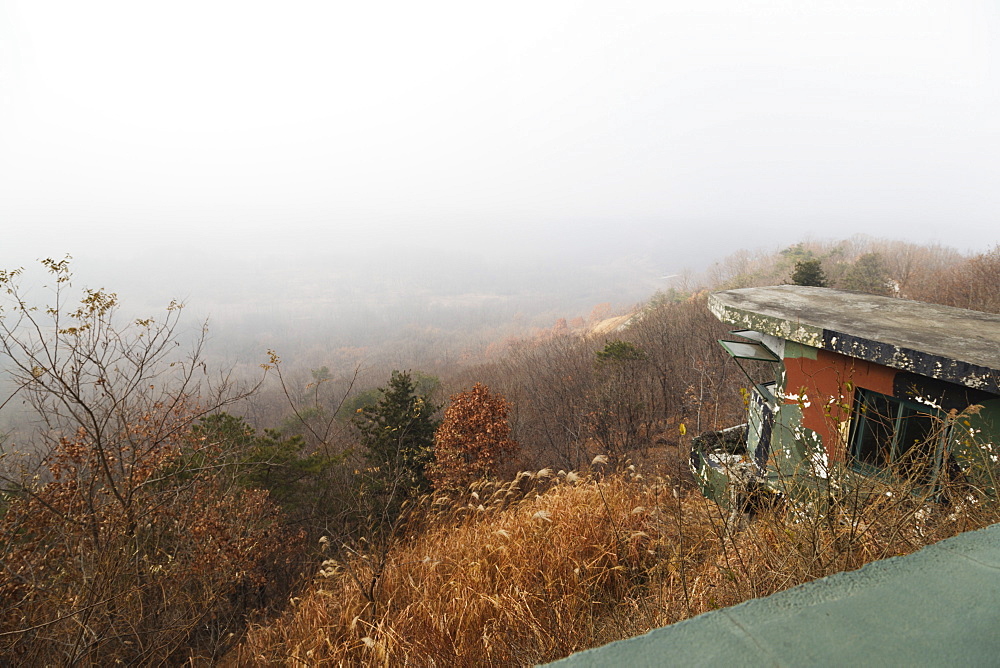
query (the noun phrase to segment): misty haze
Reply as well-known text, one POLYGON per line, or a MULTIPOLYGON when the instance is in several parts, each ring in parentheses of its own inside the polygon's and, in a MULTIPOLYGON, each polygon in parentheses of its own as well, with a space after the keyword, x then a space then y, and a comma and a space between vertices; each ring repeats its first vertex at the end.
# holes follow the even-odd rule
POLYGON ((0 661, 27 665, 293 665, 533 665, 928 544, 1000 519, 994 497, 943 512, 889 503, 884 513, 856 509, 850 541, 815 516, 798 524, 778 506, 751 518, 738 517, 700 494, 688 464, 694 439, 747 422, 748 377, 715 343, 729 332, 706 305, 713 291, 794 283, 1000 313, 1000 9, 992 2, 678 2, 346 3, 176 2, 157 7, 120 0, 13 0, 0 4, 0 644, 0 661))

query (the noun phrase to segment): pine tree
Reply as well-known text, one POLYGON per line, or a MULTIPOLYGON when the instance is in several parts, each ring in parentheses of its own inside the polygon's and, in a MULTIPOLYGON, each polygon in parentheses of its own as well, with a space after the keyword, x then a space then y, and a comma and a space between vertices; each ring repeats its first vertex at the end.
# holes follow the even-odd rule
POLYGON ((878 253, 867 253, 860 256, 854 263, 844 276, 841 287, 845 289, 879 295, 887 296, 891 293, 888 274, 884 267, 881 257, 878 253))
POLYGON ((380 489, 390 492, 391 502, 414 492, 430 489, 424 470, 433 457, 434 434, 439 423, 432 417, 437 409, 425 396, 417 394, 410 372, 393 371, 388 386, 379 389, 381 397, 375 405, 358 409, 353 422, 360 433, 364 457, 369 467, 367 471, 368 491, 374 493, 380 489))
POLYGON ((792 282, 796 285, 804 286, 827 287, 827 279, 819 259, 805 259, 796 262, 794 271, 791 278, 792 282))

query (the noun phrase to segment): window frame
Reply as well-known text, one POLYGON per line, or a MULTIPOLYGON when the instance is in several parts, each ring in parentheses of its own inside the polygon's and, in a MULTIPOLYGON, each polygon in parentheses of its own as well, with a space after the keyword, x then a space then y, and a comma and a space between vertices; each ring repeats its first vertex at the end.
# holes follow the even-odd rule
POLYGON ((864 388, 855 388, 847 451, 849 465, 852 470, 868 476, 891 476, 897 478, 911 478, 920 485, 930 485, 935 482, 941 469, 945 443, 948 439, 950 430, 943 412, 932 407, 864 388), (883 434, 889 425, 892 429, 887 455, 872 457, 863 455, 862 450, 866 445, 865 441, 881 427, 883 434), (922 475, 913 469, 912 460, 905 475, 900 475, 902 467, 907 466, 906 457, 913 447, 919 447, 925 443, 925 452, 931 457, 927 471, 928 475, 922 475), (911 433, 916 423, 905 424, 903 420, 930 420, 927 428, 922 430, 926 437, 905 447, 900 440, 911 433), (869 408, 878 401, 889 407, 889 415, 875 414, 884 419, 881 424, 870 429, 868 425, 873 418, 868 415, 869 408), (944 431, 937 434, 934 421, 939 421, 944 427, 944 431), (881 461, 871 462, 872 458, 881 461))

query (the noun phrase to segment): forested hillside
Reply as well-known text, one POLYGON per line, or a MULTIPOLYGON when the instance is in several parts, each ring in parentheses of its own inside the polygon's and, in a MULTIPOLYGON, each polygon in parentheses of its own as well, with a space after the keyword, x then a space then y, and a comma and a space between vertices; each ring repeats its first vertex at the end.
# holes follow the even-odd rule
POLYGON ((68 261, 45 260, 40 276, 16 270, 1 272, 0 349, 5 384, 0 491, 0 656, 13 665, 209 664, 238 665, 530 665, 882 558, 1000 519, 994 502, 964 493, 941 505, 903 488, 841 516, 778 505, 741 524, 699 495, 686 470, 687 455, 693 436, 744 422, 743 375, 715 343, 727 330, 704 306, 708 291, 796 281, 1000 313, 1000 246, 971 256, 946 248, 868 239, 835 242, 803 242, 776 252, 741 253, 714 264, 705 276, 682 275, 635 308, 567 314, 547 327, 512 329, 485 341, 479 328, 460 350, 443 357, 423 345, 391 367, 387 355, 355 355, 310 344, 307 363, 279 349, 261 352, 257 363, 213 368, 204 357, 204 339, 178 302, 149 317, 125 320, 114 292, 76 288, 68 261))

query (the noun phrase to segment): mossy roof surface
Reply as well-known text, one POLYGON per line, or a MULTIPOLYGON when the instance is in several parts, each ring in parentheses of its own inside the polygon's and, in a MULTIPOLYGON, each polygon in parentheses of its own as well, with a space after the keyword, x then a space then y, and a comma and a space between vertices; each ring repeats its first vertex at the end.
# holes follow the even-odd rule
POLYGON ((725 322, 819 348, 823 348, 880 364, 987 390, 995 390, 1000 368, 1000 315, 907 300, 825 288, 783 285, 716 292, 710 296, 709 305, 714 314, 725 322))

